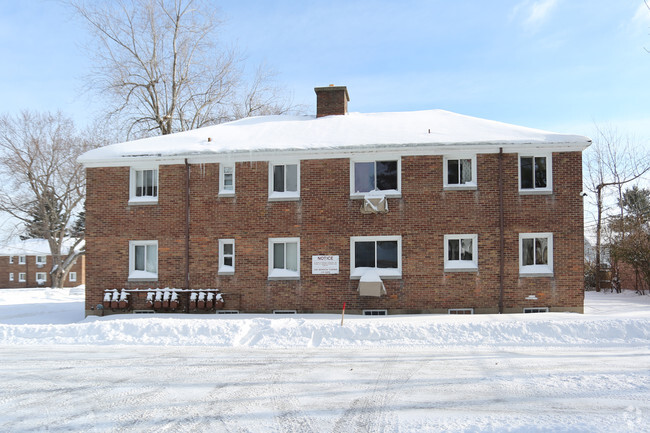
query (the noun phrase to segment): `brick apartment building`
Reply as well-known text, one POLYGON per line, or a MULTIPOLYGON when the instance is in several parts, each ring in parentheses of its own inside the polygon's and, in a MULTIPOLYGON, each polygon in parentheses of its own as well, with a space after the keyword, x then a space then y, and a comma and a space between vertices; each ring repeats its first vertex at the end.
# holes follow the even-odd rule
POLYGON ((80 159, 87 168, 86 233, 87 271, 86 314, 96 314, 104 301, 103 313, 139 310, 194 312, 197 292, 222 294, 224 312, 339 312, 345 301, 348 312, 373 314, 422 313, 514 313, 544 311, 583 311, 583 253, 582 152, 591 143, 587 137, 558 134, 436 110, 412 112, 363 114, 347 112, 348 94, 346 87, 317 87, 317 116, 262 116, 175 134, 112 145, 86 153, 80 159), (155 288, 172 288, 178 302, 151 304, 155 288), (119 289, 129 301, 108 308, 106 290, 119 289))
MULTIPOLYGON (((0 288, 22 288, 51 287, 51 282, 50 272, 52 268, 53 262, 48 243, 42 239, 29 239, 15 244, 0 247, 0 288)), ((64 280, 64 287, 75 287, 85 283, 85 257, 80 255, 64 280)))

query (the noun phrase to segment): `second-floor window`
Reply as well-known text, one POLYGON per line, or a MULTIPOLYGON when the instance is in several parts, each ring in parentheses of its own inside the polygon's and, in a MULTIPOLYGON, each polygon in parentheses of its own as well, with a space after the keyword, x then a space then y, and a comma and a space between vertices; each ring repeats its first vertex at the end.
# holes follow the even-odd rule
POLYGON ((551 157, 546 155, 534 156, 526 156, 520 155, 519 160, 519 188, 521 192, 550 192, 552 189, 551 174, 551 157))
POLYGON ((352 183, 352 189, 351 193, 362 196, 365 193, 372 191, 382 191, 388 193, 398 194, 400 189, 400 165, 398 160, 383 160, 381 161, 358 161, 352 162, 352 173, 351 177, 352 183))
POLYGON ((448 157, 444 158, 443 172, 444 180, 444 187, 449 188, 465 188, 476 187, 476 156, 472 157, 461 157, 463 158, 448 157))
POLYGON ((233 195, 235 190, 235 172, 234 165, 228 165, 220 164, 220 178, 219 195, 233 195))
POLYGON ((46 256, 36 256, 36 264, 39 265, 45 265, 46 263, 46 256))
POLYGON ((269 182, 269 199, 274 200, 294 200, 299 198, 300 188, 300 167, 298 163, 293 163, 291 164, 269 164, 270 171, 269 182))
POLYGON ((18 259, 18 263, 21 264, 26 264, 26 256, 24 255, 20 255, 18 259))
POLYGON ((155 202, 158 198, 158 169, 153 168, 151 169, 145 169, 131 168, 131 183, 130 202, 155 202))

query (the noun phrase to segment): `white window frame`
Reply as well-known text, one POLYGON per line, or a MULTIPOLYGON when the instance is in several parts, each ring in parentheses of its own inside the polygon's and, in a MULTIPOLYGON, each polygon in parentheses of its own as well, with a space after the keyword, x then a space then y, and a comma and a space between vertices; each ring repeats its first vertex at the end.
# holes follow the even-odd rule
POLYGON ((9 274, 9 281, 13 282, 14 280, 14 274, 15 273, 11 272, 9 274))
POLYGON ((35 277, 36 281, 40 283, 42 281, 43 283, 47 282, 47 273, 45 272, 36 272, 35 277), (39 276, 43 277, 44 275, 44 278, 39 278, 39 276))
POLYGON ((218 244, 218 252, 219 258, 218 275, 234 275, 235 271, 235 239, 219 239, 218 244), (232 254, 226 254, 224 246, 228 244, 232 244, 232 254), (232 265, 230 266, 225 264, 225 260, 226 256, 232 258, 232 265))
POLYGON ((519 233, 519 269, 520 277, 551 276, 553 276, 553 233, 547 232, 542 233, 519 233), (535 239, 537 238, 547 238, 548 241, 547 246, 548 249, 547 254, 547 264, 543 265, 523 265, 523 239, 535 239))
POLYGON ((300 255, 300 238, 296 237, 291 237, 287 238, 268 238, 268 280, 296 280, 300 279, 300 264, 301 260, 300 255), (297 243, 297 271, 291 271, 286 269, 286 245, 285 248, 285 269, 274 269, 274 245, 281 243, 297 243))
POLYGON ((300 173, 301 169, 300 160, 291 160, 287 161, 277 162, 270 161, 268 164, 268 201, 294 201, 300 199, 300 191, 301 187, 300 178, 301 178, 300 173), (284 178, 285 186, 285 191, 279 192, 274 191, 274 170, 276 166, 285 166, 289 165, 297 165, 297 191, 286 191, 286 167, 285 170, 285 174, 284 178))
POLYGON ((21 265, 25 265, 26 263, 26 256, 24 255, 19 255, 18 258, 18 264, 21 265))
POLYGON ((47 256, 39 256, 37 255, 35 259, 36 265, 45 265, 47 262, 47 256))
POLYGON ((447 155, 443 157, 443 188, 450 190, 473 190, 477 188, 477 158, 476 154, 460 154, 458 155, 447 155), (472 177, 471 181, 463 184, 448 184, 448 161, 453 160, 461 160, 463 159, 470 159, 471 163, 472 177))
POLYGON ((9 256, 9 264, 13 264, 14 263, 13 256, 9 256))
MULTIPOLYGON (((402 277, 402 236, 354 236, 350 238, 350 279, 360 279, 365 272, 370 269, 374 269, 380 277, 390 279, 398 279, 402 277), (385 268, 355 267, 355 242, 376 242, 378 241, 397 241, 397 254, 398 266, 396 269, 392 268, 385 268)), ((377 255, 375 249, 375 260, 377 255)))
POLYGON ((77 282, 77 272, 71 271, 73 272, 69 272, 68 276, 69 278, 69 282, 77 282))
POLYGON ((138 165, 130 167, 130 170, 129 205, 152 204, 157 204, 160 193, 159 172, 159 165, 138 165), (154 170, 155 174, 156 196, 136 196, 136 182, 137 172, 146 171, 148 170, 154 170))
POLYGON ((448 309, 448 314, 451 315, 473 315, 474 313, 474 309, 472 308, 451 308, 453 309, 448 309))
POLYGON ((444 268, 445 272, 473 272, 478 271, 478 234, 451 234, 449 235, 444 235, 444 268), (449 250, 449 240, 461 240, 463 239, 472 239, 472 260, 449 260, 448 256, 449 250))
POLYGON ((527 314, 532 313, 547 313, 549 312, 549 308, 547 307, 527 307, 523 309, 523 313, 527 314))
POLYGON ((350 199, 362 199, 369 192, 355 192, 355 163, 375 163, 375 173, 376 171, 376 162, 393 161, 397 162, 397 190, 381 190, 387 198, 401 198, 401 156, 397 155, 388 155, 384 157, 364 158, 350 158, 350 199))
MULTIPOLYGON (((157 240, 135 240, 133 241, 129 241, 129 272, 128 281, 157 281, 158 279, 159 249, 157 240), (156 245, 156 266, 157 272, 155 273, 135 269, 135 246, 144 246, 146 255, 146 246, 156 245)), ((145 263, 147 261, 145 255, 145 263)))
POLYGON ((362 310, 362 315, 367 316, 385 316, 389 315, 387 309, 366 309, 362 310))
POLYGON ((219 196, 235 196, 235 163, 220 163, 219 166, 219 196), (232 176, 232 189, 225 189, 225 170, 230 168, 232 176))
POLYGON ((25 272, 21 272, 19 273, 18 274, 18 281, 21 282, 26 282, 26 274, 25 272))
MULTIPOLYGON (((532 152, 530 153, 518 153, 518 189, 520 194, 548 194, 552 193, 552 187, 553 183, 552 178, 552 153, 540 153, 532 152), (539 158, 541 157, 546 158, 546 187, 544 188, 534 187, 534 172, 533 175, 533 188, 522 188, 521 169, 521 158, 539 158)), ((534 165, 534 159, 533 161, 533 167, 534 165)))

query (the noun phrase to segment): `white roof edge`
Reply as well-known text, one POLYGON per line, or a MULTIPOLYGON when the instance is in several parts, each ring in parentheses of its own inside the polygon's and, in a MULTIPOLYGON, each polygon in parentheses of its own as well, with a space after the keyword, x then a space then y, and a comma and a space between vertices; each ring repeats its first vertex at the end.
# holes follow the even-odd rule
POLYGON ((202 163, 210 163, 224 161, 264 161, 276 159, 283 156, 304 159, 333 159, 355 155, 386 153, 398 154, 402 156, 431 155, 443 155, 451 153, 479 153, 483 154, 496 153, 502 148, 508 153, 539 150, 560 152, 567 151, 584 151, 592 142, 584 136, 582 141, 550 142, 485 142, 463 143, 439 143, 423 144, 417 143, 394 145, 380 145, 370 146, 366 145, 331 148, 301 149, 286 149, 282 150, 264 149, 223 152, 192 153, 171 155, 163 155, 157 154, 94 159, 79 157, 78 161, 86 167, 108 167, 129 166, 141 164, 169 165, 176 164, 184 164, 186 158, 191 164, 202 163))

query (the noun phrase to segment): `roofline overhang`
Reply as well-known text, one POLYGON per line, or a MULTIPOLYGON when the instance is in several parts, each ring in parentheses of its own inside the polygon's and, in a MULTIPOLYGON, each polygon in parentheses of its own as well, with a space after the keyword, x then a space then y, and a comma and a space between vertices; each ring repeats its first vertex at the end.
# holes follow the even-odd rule
POLYGON ((264 149, 195 153, 186 153, 171 155, 165 155, 161 153, 155 153, 96 159, 81 157, 77 160, 86 167, 106 167, 129 166, 145 163, 155 163, 163 165, 184 164, 186 158, 190 164, 204 163, 217 163, 223 161, 243 161, 247 162, 275 160, 283 158, 298 159, 329 159, 346 158, 371 154, 397 154, 401 156, 406 156, 460 154, 497 154, 502 147, 505 153, 518 153, 535 151, 554 152, 569 152, 582 151, 591 145, 591 140, 583 141, 557 142, 476 142, 387 144, 338 147, 322 147, 310 149, 296 148, 280 149, 264 149))

